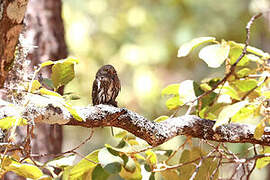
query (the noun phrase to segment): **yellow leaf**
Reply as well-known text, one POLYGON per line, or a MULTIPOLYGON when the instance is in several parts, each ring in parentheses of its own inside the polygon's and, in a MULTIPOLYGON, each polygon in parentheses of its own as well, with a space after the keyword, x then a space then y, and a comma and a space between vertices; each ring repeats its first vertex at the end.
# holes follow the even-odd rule
POLYGON ((31 91, 32 93, 37 90, 41 87, 41 84, 38 82, 40 81, 34 80, 32 83, 31 91))
POLYGON ((157 122, 161 122, 169 118, 168 116, 161 116, 157 118, 153 121, 157 122))
POLYGON ((181 85, 177 84, 171 84, 169 85, 162 90, 162 94, 163 96, 166 95, 178 95, 179 91, 179 86, 181 85))
POLYGON ((56 92, 52 91, 49 90, 45 88, 41 88, 39 91, 41 95, 47 95, 56 96, 62 98, 62 96, 56 92))
POLYGON ((163 176, 164 180, 175 180, 180 178, 178 173, 177 170, 167 170, 165 171, 161 171, 161 175, 163 176))
POLYGON ((40 65, 41 67, 41 68, 54 64, 54 62, 49 60, 49 61, 44 62, 40 65))
POLYGON ((156 165, 157 161, 157 157, 155 153, 150 149, 151 150, 147 150, 145 153, 147 156, 147 158, 146 158, 150 165, 156 165))
POLYGON ((78 121, 83 121, 83 120, 79 115, 76 110, 77 109, 72 108, 72 106, 66 105, 64 105, 74 118, 78 121))
POLYGON ((17 174, 26 178, 30 178, 35 179, 39 178, 44 175, 43 174, 41 170, 37 167, 31 164, 22 164, 14 161, 7 167, 4 168, 8 171, 12 171, 17 174))
POLYGON ((127 171, 127 169, 126 168, 122 168, 120 173, 119 174, 123 179, 132 180, 141 180, 142 178, 141 170, 140 165, 136 160, 135 164, 135 168, 136 167, 134 171, 132 172, 127 171))
POLYGON ((0 128, 3 129, 7 129, 12 128, 10 127, 17 125, 15 126, 27 125, 27 120, 23 118, 12 116, 8 117, 6 117, 2 119, 0 119, 0 128))
POLYGON ((204 49, 203 47, 199 53, 199 58, 203 60, 209 67, 213 68, 217 68, 221 66, 224 62, 227 57, 228 57, 230 50, 230 46, 225 43, 221 43, 223 44, 217 44, 205 46, 204 49))
POLYGON ((180 102, 187 103, 196 99, 196 97, 194 89, 194 81, 192 80, 186 80, 180 83, 179 92, 179 96, 180 102))
POLYGON ((98 156, 99 150, 96 150, 85 157, 70 169, 69 173, 70 179, 76 179, 82 176, 84 173, 89 171, 98 165, 98 156), (94 163, 95 162, 97 163, 94 163))
POLYGON ((186 43, 185 43, 179 48, 177 57, 182 57, 187 56, 190 52, 191 50, 200 45, 204 43, 211 42, 215 41, 215 37, 201 37, 193 39, 192 40, 186 43))
POLYGON ((228 105, 224 107, 224 108, 220 113, 216 122, 213 128, 214 131, 217 127, 218 127, 224 124, 227 124, 232 116, 233 116, 241 109, 248 104, 248 101, 242 101, 237 103, 236 103, 232 105, 228 105))
POLYGON ((261 139, 261 135, 262 136, 264 132, 265 124, 264 120, 262 120, 256 127, 254 135, 254 138, 258 140, 261 139))

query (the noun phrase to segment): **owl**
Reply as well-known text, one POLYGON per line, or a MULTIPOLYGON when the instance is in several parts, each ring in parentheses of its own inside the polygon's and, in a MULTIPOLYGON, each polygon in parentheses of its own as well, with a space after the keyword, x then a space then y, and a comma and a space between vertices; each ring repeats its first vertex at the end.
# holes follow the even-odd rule
MULTIPOLYGON (((121 88, 120 81, 118 77, 117 73, 115 69, 112 65, 104 65, 97 71, 95 79, 93 83, 92 90, 92 101, 93 105, 104 104, 112 105, 113 106, 117 107, 117 101, 115 100, 121 88)), ((113 129, 111 126, 111 131, 113 136, 114 136, 113 129)))
POLYGON ((115 69, 112 65, 104 65, 97 71, 95 79, 93 83, 92 90, 92 99, 93 105, 104 104, 112 105, 113 106, 117 107, 117 101, 115 100, 121 88, 120 81, 118 77, 117 73, 115 69))

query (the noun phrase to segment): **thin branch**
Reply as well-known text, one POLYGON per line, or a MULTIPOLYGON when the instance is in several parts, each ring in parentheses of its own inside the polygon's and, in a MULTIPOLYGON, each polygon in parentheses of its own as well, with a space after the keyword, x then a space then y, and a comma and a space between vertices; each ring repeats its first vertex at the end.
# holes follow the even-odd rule
POLYGON ((246 99, 247 96, 251 94, 249 93, 251 93, 259 87, 265 82, 267 81, 268 77, 269 76, 264 76, 266 77, 253 88, 246 93, 241 99, 242 100, 246 99))
POLYGON ((189 180, 191 180, 195 179, 196 176, 199 171, 200 166, 201 167, 203 160, 204 159, 201 159, 198 164, 198 166, 197 164, 194 172, 192 175, 189 180))
POLYGON ((215 176, 215 175, 218 171, 218 170, 221 165, 222 159, 222 154, 218 161, 218 164, 214 171, 212 173, 210 177, 210 180, 213 180, 215 176))
POLYGON ((235 168, 233 173, 230 179, 231 180, 233 180, 233 177, 237 174, 238 170, 242 164, 238 164, 236 168, 235 168))
POLYGON ((148 150, 154 148, 152 146, 148 146, 148 147, 135 151, 129 152, 126 153, 132 155, 135 154, 136 154, 147 151, 148 150))
MULTIPOLYGON (((256 166, 257 160, 254 160, 253 166, 252 166, 251 170, 248 170, 248 174, 246 179, 249 180, 251 175, 254 170, 256 166)), ((253 145, 254 149, 254 154, 257 155, 256 145, 253 145)))
POLYGON ((171 159, 172 159, 177 152, 183 148, 184 148, 189 139, 187 138, 183 144, 179 146, 177 150, 174 151, 168 158, 165 162, 167 164, 170 160, 171 159))
POLYGON ((76 147, 72 149, 61 153, 55 154, 48 153, 44 154, 36 154, 38 155, 34 154, 31 154, 31 157, 40 157, 38 158, 48 156, 52 156, 56 157, 61 156, 65 154, 74 153, 75 155, 75 153, 79 154, 75 151, 78 149, 88 141, 91 139, 94 133, 94 130, 92 129, 89 137, 87 138, 77 146, 76 147))

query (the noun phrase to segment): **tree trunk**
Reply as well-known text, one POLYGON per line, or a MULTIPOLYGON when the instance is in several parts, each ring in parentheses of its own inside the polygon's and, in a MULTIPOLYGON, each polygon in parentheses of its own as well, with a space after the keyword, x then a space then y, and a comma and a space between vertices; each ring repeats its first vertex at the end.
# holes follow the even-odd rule
MULTIPOLYGON (((27 59, 31 59, 31 66, 32 68, 36 65, 48 60, 57 60, 62 59, 67 57, 67 49, 64 37, 64 29, 63 22, 61 17, 61 13, 62 5, 61 0, 30 0, 27 7, 24 23, 25 23, 25 29, 23 33, 26 41, 37 47, 31 50, 28 55, 27 59)), ((56 154, 61 152, 62 146, 62 128, 60 125, 56 125, 36 124, 34 130, 34 137, 31 142, 32 144, 32 153, 42 154, 46 153, 51 154, 56 154)), ((50 67, 44 71, 44 69, 41 73, 41 77, 50 77, 50 67)), ((26 134, 26 128, 19 130, 20 137, 25 138, 26 134)), ((6 179, 18 179, 18 177, 14 178, 14 173, 7 173, 6 179)), ((49 160, 50 156, 46 156, 41 158, 35 159, 44 162, 49 160)), ((63 88, 61 88, 59 93, 63 93, 63 88)))
MULTIPOLYGON (((28 57, 31 61, 33 66, 37 65, 45 61, 50 60, 57 60, 62 59, 67 57, 67 49, 64 37, 64 28, 62 19, 61 14, 62 5, 61 0, 30 0, 28 6, 26 13, 25 19, 26 29, 24 33, 25 38, 35 46, 38 46, 33 51, 29 53, 28 57)), ((49 126, 51 125, 38 124, 35 128, 35 134, 37 135, 33 146, 33 153, 38 153, 40 154, 45 153, 56 154, 61 152, 62 140, 62 129, 59 125, 49 126)), ((42 77, 48 77, 50 73, 49 69, 46 70, 48 71, 42 72, 42 77)), ((60 93, 63 93, 63 88, 62 88, 60 93)), ((48 160, 46 156, 43 160, 48 160)))
POLYGON ((2 88, 7 77, 9 71, 12 67, 14 56, 15 49, 18 42, 18 38, 21 31, 23 27, 22 20, 23 22, 24 15, 28 1, 29 0, 23 0, 17 1, 19 0, 10 1, 4 0, 0 0, 0 88, 2 88))

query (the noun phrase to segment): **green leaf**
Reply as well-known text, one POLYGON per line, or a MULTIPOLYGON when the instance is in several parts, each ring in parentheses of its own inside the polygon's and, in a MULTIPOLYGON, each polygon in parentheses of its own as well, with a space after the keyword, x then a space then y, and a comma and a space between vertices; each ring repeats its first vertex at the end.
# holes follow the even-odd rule
POLYGON ((54 89, 55 88, 51 79, 48 78, 44 78, 42 81, 43 84, 52 89, 54 89))
POLYGON ((231 122, 246 123, 256 123, 258 119, 254 118, 260 116, 258 108, 260 107, 258 107, 253 105, 249 105, 245 107, 244 107, 239 111, 231 118, 231 122))
POLYGON ((215 40, 215 38, 213 37, 198 37, 200 38, 196 38, 186 43, 185 43, 179 48, 177 57, 182 57, 187 56, 190 52, 192 50, 198 46, 202 44, 210 42, 214 42, 215 40))
POLYGON ((253 54, 247 54, 246 57, 251 61, 259 63, 263 62, 263 60, 259 57, 253 54))
MULTIPOLYGON (((202 161, 202 164, 198 171, 197 175, 196 175, 195 179, 200 180, 210 179, 211 174, 214 172, 218 165, 218 159, 208 158, 202 161)), ((178 162, 182 163, 186 163, 189 162, 206 155, 206 153, 201 150, 201 149, 197 147, 194 147, 190 150, 184 150, 181 155, 180 161, 178 162)), ((176 179, 186 180, 189 180, 194 172, 196 168, 196 166, 194 166, 194 163, 198 165, 198 164, 200 160, 198 160, 193 163, 190 163, 184 166, 181 166, 179 169, 179 178, 176 179)), ((213 179, 218 179, 218 176, 219 172, 217 171, 213 179)))
POLYGON ((66 104, 64 105, 74 118, 78 121, 83 121, 83 120, 79 115, 76 110, 77 109, 75 109, 70 105, 66 104))
POLYGON ((78 63, 79 62, 75 59, 69 58, 55 62, 52 68, 52 79, 54 87, 58 88, 61 86, 65 85, 71 81, 75 76, 74 68, 74 64, 78 63))
POLYGON ((152 172, 149 178, 149 180, 155 180, 155 172, 152 172))
POLYGON ((165 180, 173 180, 180 179, 180 178, 179 174, 177 170, 167 170, 165 171, 161 171, 161 174, 165 180))
POLYGON ((130 157, 126 155, 123 155, 122 157, 124 161, 124 166, 125 170, 132 173, 133 172, 136 170, 136 165, 134 160, 130 157))
MULTIPOLYGON (((141 168, 139 163, 138 162, 134 162, 135 168, 133 171, 128 171, 127 168, 122 168, 121 172, 119 174, 123 179, 130 180, 140 180, 142 179, 141 168)), ((134 167, 133 164, 132 166, 134 167)))
POLYGON ((204 91, 197 82, 194 81, 193 83, 193 87, 196 98, 197 97, 203 94, 204 92, 204 91))
POLYGON ((251 70, 248 68, 244 68, 236 72, 237 76, 240 78, 244 77, 250 74, 251 70))
POLYGON ((75 179, 80 177, 85 173, 89 171, 98 165, 98 156, 99 150, 96 150, 88 155, 76 164, 70 171, 70 178, 71 178, 75 179), (94 163, 95 162, 97 163, 94 163))
POLYGON ((184 104, 184 103, 180 101, 180 97, 178 96, 174 96, 176 97, 173 97, 167 100, 166 103, 167 108, 170 110, 176 109, 178 107, 184 104))
POLYGON ((0 128, 3 129, 8 129, 16 125, 17 126, 27 125, 27 120, 23 118, 12 116, 8 117, 6 117, 2 119, 0 119, 0 128))
POLYGON ((228 105, 224 107, 224 108, 220 113, 216 122, 213 128, 213 130, 216 130, 216 128, 224 124, 227 124, 232 116, 233 116, 240 110, 249 103, 247 102, 249 101, 243 101, 236 103, 232 105, 228 105))
POLYGON ((102 148, 99 153, 98 156, 99 161, 102 168, 104 168, 104 170, 111 174, 118 173, 121 171, 121 166, 125 164, 124 163, 123 159, 118 156, 116 156, 109 151, 108 148, 102 148))
POLYGON ((106 147, 110 150, 111 154, 113 151, 113 155, 114 153, 117 157, 119 154, 120 153, 126 153, 132 151, 132 149, 126 141, 127 140, 124 140, 122 139, 117 146, 118 147, 112 147, 111 145, 107 144, 105 144, 105 148, 106 147))
POLYGON ((217 119, 218 115, 224 107, 227 104, 222 103, 218 103, 210 106, 206 106, 199 112, 199 116, 202 118, 204 118, 208 119, 213 120, 217 119))
MULTIPOLYGON (((258 159, 256 164, 256 168, 260 169, 264 167, 270 163, 270 157, 266 157, 258 159)), ((265 153, 269 154, 270 152, 270 147, 268 146, 266 146, 264 147, 262 152, 259 153, 262 154, 267 154, 265 153)))
POLYGON ((52 160, 45 164, 48 166, 56 167, 60 167, 60 168, 68 166, 72 166, 74 161, 76 157, 74 154, 70 154, 72 155, 57 157, 57 158, 52 160))
POLYGON ((168 116, 161 116, 157 118, 153 121, 157 122, 161 122, 169 118, 168 116))
POLYGON ((41 170, 37 167, 31 164, 29 164, 23 163, 23 164, 13 161, 12 162, 9 166, 5 167, 5 170, 9 171, 13 171, 15 173, 26 178, 30 178, 35 179, 40 178, 43 174, 41 170))
POLYGON ((45 88, 41 88, 39 91, 41 95, 47 95, 54 96, 62 98, 62 96, 56 92, 52 91, 49 90, 45 88))
POLYGON ((146 156, 146 161, 151 165, 156 165, 157 163, 157 157, 155 153, 156 152, 154 152, 150 149, 145 152, 145 153, 147 157, 146 156))
POLYGON ((232 99, 240 100, 241 98, 239 96, 238 92, 231 86, 226 86, 224 87, 223 87, 221 91, 223 95, 224 94, 225 94, 229 95, 232 99))
MULTIPOLYGON (((236 47, 232 47, 234 48, 231 48, 229 55, 230 60, 230 64, 234 64, 241 54, 243 50, 243 49, 236 47)), ((249 60, 247 56, 246 55, 238 62, 237 66, 244 66, 248 64, 249 62, 249 60)))
POLYGON ((56 61, 54 62, 49 60, 50 61, 48 61, 41 63, 40 67, 41 65, 41 68, 54 64, 56 61))
MULTIPOLYGON (((247 49, 247 51, 256 55, 261 56, 265 56, 266 53, 265 53, 261 50, 251 46, 248 46, 247 49)), ((237 43, 233 41, 229 41, 230 46, 233 48, 235 47, 243 49, 245 45, 246 44, 241 43, 237 43)))
MULTIPOLYGON (((211 86, 206 83, 202 83, 204 84, 200 84, 200 86, 199 86, 202 90, 206 92, 207 91, 209 91, 213 88, 211 86)), ((197 95, 196 94, 196 96, 197 96, 197 95)))
POLYGON ((199 53, 199 58, 206 62, 208 66, 212 68, 217 68, 221 66, 224 62, 228 56, 229 55, 230 47, 230 46, 225 43, 221 44, 219 44, 209 45, 201 49, 199 53))
POLYGON ((101 166, 102 165, 97 165, 94 169, 92 173, 92 180, 107 180, 110 175, 109 173, 104 170, 101 166))
POLYGON ((171 84, 169 85, 165 88, 162 90, 162 94, 163 96, 166 95, 178 95, 179 91, 179 88, 180 84, 171 84))
POLYGON ((270 90, 266 91, 265 90, 262 94, 262 96, 265 96, 266 98, 270 98, 270 90))
POLYGON ((120 132, 114 135, 114 137, 119 138, 123 138, 129 133, 127 131, 121 130, 120 132))
POLYGON ((246 79, 244 80, 238 80, 234 81, 233 85, 234 84, 241 92, 246 92, 251 90, 257 86, 257 81, 254 79, 246 79))
POLYGON ((190 80, 186 80, 180 83, 179 91, 179 94, 180 102, 183 102, 183 104, 190 102, 196 99, 196 97, 194 87, 194 81, 190 80))
POLYGON ((262 120, 256 127, 254 134, 254 138, 258 140, 260 140, 264 132, 265 124, 264 120, 262 120))
POLYGON ((31 91, 32 93, 39 89, 41 86, 42 85, 38 82, 40 81, 35 80, 32 82, 31 91))

